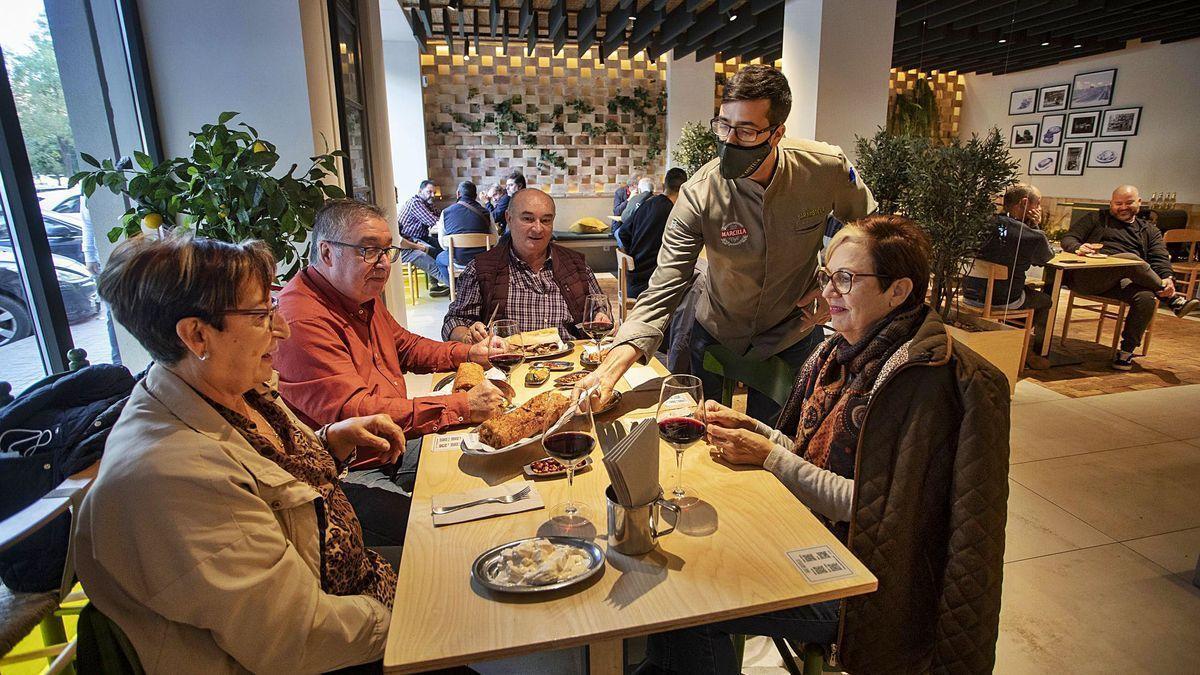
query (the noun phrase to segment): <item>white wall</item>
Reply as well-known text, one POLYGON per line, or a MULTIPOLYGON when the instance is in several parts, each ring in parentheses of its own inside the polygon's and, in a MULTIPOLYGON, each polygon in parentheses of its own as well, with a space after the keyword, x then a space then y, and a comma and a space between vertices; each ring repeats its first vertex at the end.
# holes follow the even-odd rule
POLYGON ((666 67, 667 89, 667 157, 666 166, 669 168, 678 165, 671 156, 680 139, 683 127, 692 122, 707 124, 713 115, 715 84, 715 58, 696 61, 694 54, 678 60, 669 59, 666 67))
POLYGON ((998 126, 1007 139, 1014 123, 1040 123, 1044 113, 1008 116, 1010 92, 1071 82, 1075 74, 1117 67, 1112 107, 1143 106, 1138 135, 1127 138, 1123 166, 1118 169, 1085 168, 1083 176, 1026 176, 1030 149, 1013 150, 1013 156, 1021 161, 1023 179, 1028 178, 1048 196, 1107 200, 1113 188, 1126 182, 1139 186, 1144 197, 1155 191, 1175 191, 1179 202, 1200 203, 1200 89, 1195 71, 1200 64, 1200 39, 1165 45, 1130 43, 1125 50, 1074 60, 1048 67, 999 76, 967 75, 960 131, 964 137, 998 126))
POLYGON ((840 146, 849 156, 854 157, 855 135, 870 137, 878 127, 886 126, 889 81, 895 22, 896 0, 842 0, 825 3, 821 15, 820 63, 816 114, 815 139, 840 146))
POLYGON ((816 130, 817 101, 821 53, 823 0, 786 0, 785 7, 782 53, 782 72, 787 78, 792 94, 792 109, 785 123, 787 137, 814 139, 816 130))
MULTIPOLYGON (((425 125, 423 106, 419 53, 416 41, 405 42, 385 39, 383 45, 391 143, 394 180, 400 202, 404 202, 416 192, 421 181, 428 178, 425 125)), ((455 186, 441 186, 444 194, 451 195, 455 186)))
POLYGON ((139 5, 153 89, 165 152, 169 157, 189 153, 190 140, 187 133, 215 120, 221 111, 232 110, 242 113, 235 119, 256 127, 262 136, 277 145, 282 167, 297 163, 305 169, 314 147, 298 0, 203 0, 140 0, 139 5))

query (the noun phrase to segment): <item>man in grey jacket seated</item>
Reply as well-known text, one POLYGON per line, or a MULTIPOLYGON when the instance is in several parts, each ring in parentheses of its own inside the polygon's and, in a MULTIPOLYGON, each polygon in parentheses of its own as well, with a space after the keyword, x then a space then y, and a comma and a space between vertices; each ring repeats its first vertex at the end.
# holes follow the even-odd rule
POLYGON ((1133 368, 1133 353, 1139 346, 1161 297, 1179 318, 1188 315, 1200 307, 1200 301, 1194 298, 1189 300, 1176 292, 1170 258, 1161 234, 1155 225, 1137 216, 1141 205, 1138 189, 1131 185, 1121 185, 1113 191, 1108 209, 1091 214, 1074 224, 1062 240, 1064 250, 1082 255, 1101 254, 1138 260, 1139 265, 1076 271, 1067 281, 1073 290, 1090 295, 1098 295, 1128 303, 1129 309, 1122 333, 1119 350, 1112 363, 1112 369, 1127 371, 1133 368))

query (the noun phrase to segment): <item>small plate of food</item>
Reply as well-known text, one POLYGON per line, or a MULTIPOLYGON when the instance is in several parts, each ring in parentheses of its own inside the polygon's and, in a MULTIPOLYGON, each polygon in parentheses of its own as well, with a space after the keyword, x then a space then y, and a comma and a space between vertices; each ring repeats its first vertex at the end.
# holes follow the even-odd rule
POLYGON ((568 372, 574 370, 574 365, 571 361, 563 360, 551 360, 540 362, 553 372, 568 372))
POLYGON ((613 344, 611 340, 600 341, 599 345, 593 342, 585 344, 580 354, 579 360, 582 367, 589 369, 593 369, 599 365, 612 349, 613 344))
POLYGON ((560 341, 535 344, 528 344, 523 346, 523 352, 527 361, 553 358, 571 353, 574 349, 574 345, 573 341, 560 341))
MULTIPOLYGON (((523 471, 530 478, 551 477, 558 476, 566 474, 566 467, 555 458, 546 457, 530 463, 523 466, 523 471)), ((587 457, 575 467, 575 473, 577 473, 592 465, 592 457, 587 457)))
POLYGON ((541 439, 543 419, 559 419, 571 404, 570 399, 561 392, 549 391, 536 396, 515 409, 486 421, 464 436, 461 445, 463 453, 469 455, 495 455, 524 447, 541 439))
POLYGON ((578 371, 557 377, 554 381, 554 386, 557 388, 571 388, 577 383, 585 377, 587 377, 590 373, 586 371, 578 371))
POLYGON ((478 385, 485 377, 495 386, 500 389, 506 398, 511 401, 517 395, 512 386, 507 383, 502 372, 494 368, 486 372, 481 365, 471 362, 465 362, 459 366, 454 374, 445 376, 435 384, 433 394, 448 394, 466 392, 478 385))
POLYGON ((552 591, 580 583, 600 572, 604 566, 604 551, 595 542, 571 537, 550 536, 529 538, 506 543, 488 550, 478 556, 471 566, 471 576, 477 583, 491 590, 514 593, 531 593, 552 591))

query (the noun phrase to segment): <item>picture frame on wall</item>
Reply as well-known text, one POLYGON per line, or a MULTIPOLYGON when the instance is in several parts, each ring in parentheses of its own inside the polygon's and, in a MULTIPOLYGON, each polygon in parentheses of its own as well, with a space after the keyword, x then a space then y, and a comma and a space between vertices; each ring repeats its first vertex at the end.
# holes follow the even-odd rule
POLYGON ((1071 91, 1071 109, 1083 108, 1104 107, 1112 104, 1117 68, 1078 74, 1074 78, 1071 91))
POLYGON ((1102 122, 1100 126, 1100 137, 1136 136, 1140 121, 1141 107, 1140 107, 1114 108, 1103 111, 1102 122))
POLYGON ((1109 141, 1094 141, 1089 144, 1087 168, 1120 168, 1123 164, 1123 158, 1126 144, 1126 140, 1113 140, 1109 141))
POLYGON ((1041 125, 1038 147, 1049 148, 1058 148, 1062 143, 1063 139, 1066 115, 1061 114, 1044 116, 1041 125))
POLYGON ((1061 155, 1059 167, 1059 175, 1067 175, 1074 176, 1083 175, 1087 156, 1088 142, 1068 142, 1061 145, 1061 155))
POLYGON ((1055 150, 1049 151, 1035 150, 1030 153, 1028 172, 1029 175, 1054 175, 1058 172, 1059 151, 1055 150))
POLYGON ((1013 91, 1010 95, 1010 104, 1009 115, 1017 115, 1035 112, 1038 93, 1038 89, 1030 89, 1013 91))
POLYGON ((1057 111, 1066 109, 1069 101, 1070 84, 1063 84, 1040 88, 1038 91, 1038 97, 1037 110, 1040 112, 1046 112, 1057 111))
POLYGON ((1070 113, 1067 117, 1067 122, 1064 135, 1064 139, 1091 138, 1096 137, 1098 132, 1100 115, 1100 111, 1070 113))
POLYGON ((1013 125, 1010 140, 1010 148, 1028 148, 1037 146, 1040 125, 1038 123, 1013 125))

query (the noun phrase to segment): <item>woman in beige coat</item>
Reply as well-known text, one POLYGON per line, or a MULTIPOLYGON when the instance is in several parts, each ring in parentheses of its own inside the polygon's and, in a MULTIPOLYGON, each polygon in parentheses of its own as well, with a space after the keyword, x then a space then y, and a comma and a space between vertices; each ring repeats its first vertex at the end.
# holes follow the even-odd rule
POLYGON ((198 238, 169 236, 162 240, 136 239, 116 249, 99 281, 100 293, 119 320, 149 352, 156 362, 136 387, 109 438, 97 480, 81 506, 76 527, 76 569, 92 603, 123 630, 149 673, 320 672, 378 660, 383 653, 396 577, 389 563, 363 546, 360 524, 339 486, 339 474, 351 463, 357 446, 375 446, 394 460, 404 449, 403 431, 386 416, 353 418, 313 431, 296 419, 271 391, 271 351, 289 332, 269 292, 276 262, 262 241, 236 245, 198 238))

